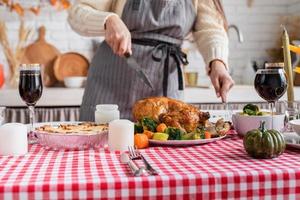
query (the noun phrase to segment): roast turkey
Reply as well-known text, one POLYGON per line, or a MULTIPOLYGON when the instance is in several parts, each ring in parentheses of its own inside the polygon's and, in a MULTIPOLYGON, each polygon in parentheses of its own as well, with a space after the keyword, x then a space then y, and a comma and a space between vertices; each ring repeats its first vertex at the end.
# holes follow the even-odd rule
POLYGON ((210 116, 208 112, 201 112, 199 109, 192 105, 187 104, 181 101, 164 97, 151 97, 141 100, 137 101, 133 107, 133 116, 134 120, 139 121, 143 118, 147 117, 166 124, 167 126, 176 127, 181 129, 187 132, 190 132, 196 129, 199 124, 205 124, 210 116))

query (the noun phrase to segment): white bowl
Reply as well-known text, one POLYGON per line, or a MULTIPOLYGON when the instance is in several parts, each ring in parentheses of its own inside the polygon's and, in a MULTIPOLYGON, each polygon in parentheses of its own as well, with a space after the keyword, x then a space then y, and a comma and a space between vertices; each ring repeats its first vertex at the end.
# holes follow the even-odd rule
POLYGON ((79 88, 83 87, 87 78, 85 77, 77 76, 74 76, 70 77, 65 77, 64 80, 64 85, 69 88, 79 88))
POLYGON ((291 125, 294 131, 299 135, 300 135, 300 119, 295 119, 297 120, 292 120, 288 122, 291 124, 291 125))
MULTIPOLYGON (((265 121, 265 128, 268 129, 272 129, 272 117, 271 115, 259 116, 249 116, 241 115, 240 112, 239 112, 232 115, 232 121, 235 129, 240 135, 244 136, 248 131, 259 128, 260 124, 261 121, 265 121)), ((284 126, 284 122, 285 116, 284 114, 276 114, 274 115, 273 116, 273 129, 279 131, 283 130, 284 126)))

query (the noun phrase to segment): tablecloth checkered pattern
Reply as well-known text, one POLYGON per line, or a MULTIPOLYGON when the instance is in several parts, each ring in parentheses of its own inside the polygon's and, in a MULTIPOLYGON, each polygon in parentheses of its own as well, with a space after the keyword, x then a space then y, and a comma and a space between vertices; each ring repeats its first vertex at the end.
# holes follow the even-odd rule
POLYGON ((30 146, 30 152, 26 156, 18 157, 0 157, 0 199, 97 199, 101 198, 106 199, 195 199, 247 199, 252 198, 257 199, 261 198, 268 199, 295 199, 300 197, 300 151, 294 150, 287 150, 284 154, 277 158, 269 160, 260 160, 252 159, 245 153, 241 138, 228 138, 217 142, 204 145, 183 148, 163 147, 152 147, 142 151, 155 168, 160 170, 160 175, 154 176, 132 177, 127 166, 119 162, 119 154, 103 150, 67 151, 48 151, 38 145, 30 146))

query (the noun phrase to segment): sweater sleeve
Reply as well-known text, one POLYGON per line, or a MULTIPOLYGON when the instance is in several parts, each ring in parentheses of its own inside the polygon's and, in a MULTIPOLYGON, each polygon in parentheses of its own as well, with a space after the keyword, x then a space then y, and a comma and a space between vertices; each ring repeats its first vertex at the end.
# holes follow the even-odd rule
POLYGON ((224 20, 221 15, 217 10, 212 0, 199 0, 197 6, 197 16, 194 29, 194 37, 198 48, 203 57, 206 64, 207 70, 209 70, 209 66, 210 62, 217 59, 222 61, 228 69, 228 36, 226 31, 224 27, 224 20))
POLYGON ((112 15, 116 15, 115 13, 111 12, 111 11, 113 0, 78 0, 69 10, 68 21, 72 29, 78 33, 79 34, 85 36, 103 36, 105 32, 104 27, 105 22, 108 17, 112 15))

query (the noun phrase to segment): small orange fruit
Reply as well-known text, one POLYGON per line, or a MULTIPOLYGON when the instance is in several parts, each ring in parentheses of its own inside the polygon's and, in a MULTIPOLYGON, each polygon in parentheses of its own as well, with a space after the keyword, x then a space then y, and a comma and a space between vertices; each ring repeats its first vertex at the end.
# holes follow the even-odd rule
POLYGON ((149 146, 149 140, 146 134, 135 134, 134 137, 134 142, 135 146, 139 149, 146 148, 149 146))
POLYGON ((166 124, 162 123, 158 125, 156 129, 158 131, 156 132, 161 132, 161 133, 165 132, 166 127, 167 128, 166 124))
POLYGON ((144 130, 143 134, 147 135, 148 139, 152 139, 152 138, 154 134, 153 132, 148 130, 144 130))

